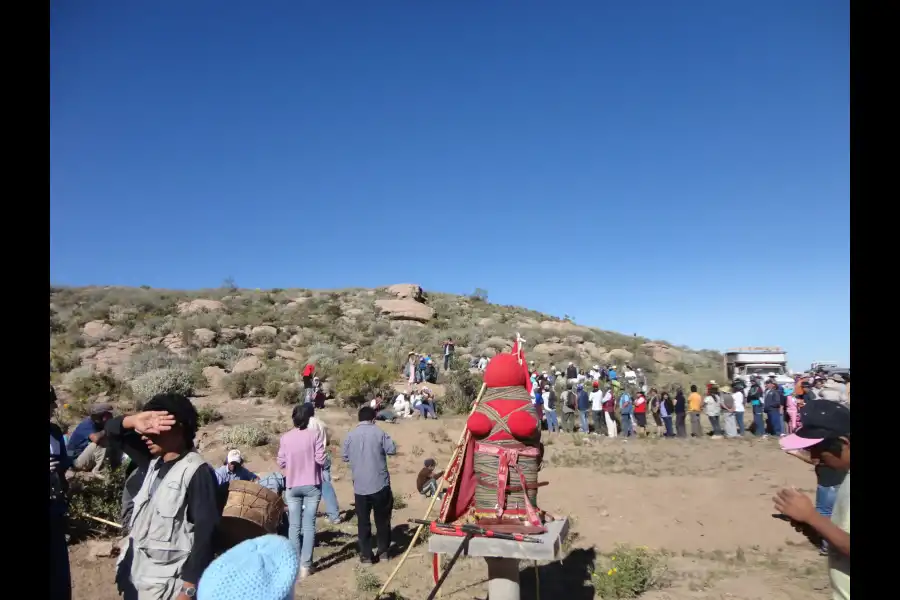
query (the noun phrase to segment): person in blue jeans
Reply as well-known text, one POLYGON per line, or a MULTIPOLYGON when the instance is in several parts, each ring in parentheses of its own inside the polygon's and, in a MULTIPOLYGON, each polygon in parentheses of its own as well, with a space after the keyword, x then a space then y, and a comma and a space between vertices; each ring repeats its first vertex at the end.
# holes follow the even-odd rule
POLYGON ((783 434, 782 397, 774 380, 770 380, 766 382, 766 391, 763 400, 763 405, 769 427, 771 427, 772 434, 779 437, 783 434))
POLYGON ((317 427, 310 427, 310 421, 313 417, 314 408, 310 403, 294 406, 292 414, 293 428, 282 436, 277 457, 277 463, 282 469, 286 479, 287 490, 285 495, 288 510, 289 536, 300 557, 300 577, 304 578, 311 573, 316 527, 316 514, 322 495, 322 471, 326 461, 325 436, 317 427))
POLYGON ((312 415, 309 420, 309 427, 319 430, 323 437, 323 443, 325 447, 325 459, 322 469, 321 497, 325 504, 325 513, 330 523, 336 525, 342 522, 337 496, 332 483, 332 459, 328 447, 327 430, 323 422, 314 416, 314 410, 312 415))
POLYGON ((626 392, 623 391, 619 399, 619 403, 621 416, 622 434, 626 438, 634 435, 634 430, 632 422, 633 406, 630 395, 626 392))
POLYGON ((544 415, 546 416, 547 428, 549 432, 559 432, 559 423, 556 408, 557 397, 555 391, 552 390, 550 385, 545 385, 543 391, 542 397, 544 401, 544 415))
POLYGON ((588 393, 584 390, 584 386, 581 384, 577 384, 577 408, 579 413, 581 430, 585 434, 589 433, 589 424, 588 415, 591 408, 591 404, 588 393))

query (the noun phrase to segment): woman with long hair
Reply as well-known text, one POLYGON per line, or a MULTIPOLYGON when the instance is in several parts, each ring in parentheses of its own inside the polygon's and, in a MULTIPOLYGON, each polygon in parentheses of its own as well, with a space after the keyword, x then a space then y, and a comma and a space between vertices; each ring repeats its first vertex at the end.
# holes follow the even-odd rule
POLYGON ((655 433, 656 437, 661 437, 663 434, 663 427, 661 403, 659 394, 656 388, 650 388, 648 400, 650 412, 654 422, 655 428, 655 433))
POLYGON ((674 437, 673 424, 673 417, 675 409, 675 406, 670 397, 669 392, 663 391, 659 400, 659 411, 660 417, 664 424, 665 433, 664 436, 668 438, 674 437))
POLYGON ((644 438, 647 434, 647 400, 643 392, 644 391, 637 391, 634 400, 634 418, 637 428, 637 435, 644 438))
POLYGON ((687 438, 686 413, 687 404, 683 389, 679 387, 676 392, 674 405, 676 429, 676 436, 682 438, 687 438))
POLYGON ((313 552, 315 544, 315 527, 316 513, 322 494, 323 468, 326 457, 323 431, 315 427, 310 427, 310 420, 313 416, 314 410, 311 404, 305 403, 294 407, 292 414, 293 428, 281 437, 277 461, 285 476, 289 526, 289 538, 297 550, 300 557, 300 578, 306 577, 311 573, 313 552))

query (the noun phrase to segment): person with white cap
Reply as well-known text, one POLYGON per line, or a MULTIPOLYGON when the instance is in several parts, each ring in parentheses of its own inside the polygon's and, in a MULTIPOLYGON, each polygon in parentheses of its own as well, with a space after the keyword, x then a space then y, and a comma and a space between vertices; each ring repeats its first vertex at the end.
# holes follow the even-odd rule
POLYGON ((824 466, 839 472, 846 473, 836 495, 831 516, 823 514, 806 495, 795 488, 782 489, 773 499, 776 511, 788 518, 793 526, 804 533, 814 542, 827 542, 829 575, 833 600, 850 600, 850 468, 851 422, 850 409, 841 404, 829 401, 816 400, 808 403, 802 411, 802 425, 795 433, 780 440, 780 447, 788 453, 807 452, 811 463, 824 466))
POLYGON ((228 451, 224 464, 215 470, 216 477, 219 485, 224 485, 234 480, 249 481, 255 481, 259 478, 256 474, 243 467, 244 459, 239 449, 233 449, 228 451))

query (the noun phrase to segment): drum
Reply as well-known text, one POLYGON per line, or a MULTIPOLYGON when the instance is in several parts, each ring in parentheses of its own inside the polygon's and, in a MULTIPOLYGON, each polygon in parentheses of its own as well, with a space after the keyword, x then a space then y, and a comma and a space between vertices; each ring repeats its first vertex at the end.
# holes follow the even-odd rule
POLYGON ((268 534, 276 533, 284 515, 285 507, 281 495, 254 482, 236 480, 229 483, 228 494, 219 529, 219 541, 224 550, 246 540, 268 534))

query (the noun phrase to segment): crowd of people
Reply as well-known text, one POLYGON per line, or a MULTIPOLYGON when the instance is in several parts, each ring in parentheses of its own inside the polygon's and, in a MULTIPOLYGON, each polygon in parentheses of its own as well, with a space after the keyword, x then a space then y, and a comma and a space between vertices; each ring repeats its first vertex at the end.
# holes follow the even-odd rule
MULTIPOLYGON (((156 395, 137 414, 115 416, 112 404, 96 403, 68 437, 51 421, 58 403, 52 386, 50 401, 50 510, 51 598, 71 598, 67 541, 67 471, 74 470, 101 476, 103 470, 127 464, 120 517, 124 541, 117 563, 115 583, 126 600, 226 598, 251 578, 261 600, 287 598, 295 580, 312 573, 318 506, 324 502, 326 519, 335 524, 343 520, 332 481, 327 427, 316 417, 316 384, 309 372, 312 393, 292 409, 290 430, 281 437, 277 457, 279 471, 258 475, 246 468, 240 448, 230 448, 222 465, 214 468, 200 456, 194 443, 199 417, 190 399, 177 394, 156 395), (222 553, 217 533, 229 484, 233 481, 254 481, 285 498, 287 526, 282 539, 256 538, 222 553), (277 548, 279 559, 264 561, 252 558, 277 548), (253 563, 243 576, 232 567, 253 563), (225 585, 229 578, 244 578, 241 584, 225 585), (260 569, 278 571, 261 576, 260 569)), ((682 389, 657 391, 638 368, 596 365, 586 372, 570 363, 565 371, 531 369, 533 402, 551 435, 563 431, 619 437, 645 436, 680 437, 703 436, 702 414, 706 416, 713 438, 743 436, 746 411, 754 416, 749 428, 756 436, 776 435, 787 453, 814 466, 818 484, 814 503, 794 490, 782 490, 775 499, 775 508, 830 556, 833 589, 849 591, 849 384, 818 374, 798 376, 793 385, 779 385, 774 377, 756 377, 721 387, 711 380, 702 394, 694 384, 686 395, 682 389)), ((395 421, 417 413, 423 418, 437 418, 433 393, 415 377, 408 394, 400 393, 388 407, 380 394, 358 411, 358 425, 344 438, 339 457, 349 465, 352 475, 360 563, 366 565, 390 558, 393 494, 387 457, 396 453, 396 444, 375 422, 395 421)), ((427 458, 416 480, 416 491, 426 497, 443 494, 436 462, 427 458)))

